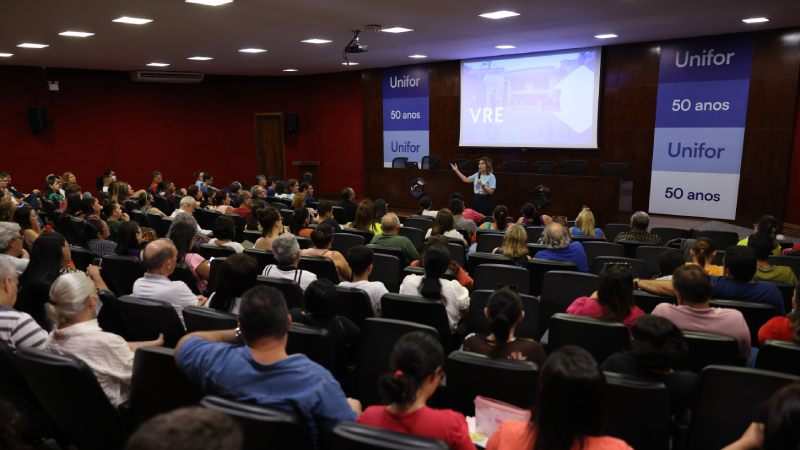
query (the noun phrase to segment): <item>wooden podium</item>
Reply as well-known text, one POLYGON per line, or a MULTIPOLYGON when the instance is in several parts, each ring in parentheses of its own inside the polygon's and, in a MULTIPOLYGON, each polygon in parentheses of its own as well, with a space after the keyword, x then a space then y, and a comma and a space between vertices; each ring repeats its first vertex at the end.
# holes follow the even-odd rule
POLYGON ((301 183, 303 182, 303 174, 308 172, 312 174, 313 178, 313 183, 315 186, 318 182, 317 173, 317 168, 322 165, 320 161, 293 161, 291 165, 298 166, 299 170, 299 175, 298 182, 301 183))

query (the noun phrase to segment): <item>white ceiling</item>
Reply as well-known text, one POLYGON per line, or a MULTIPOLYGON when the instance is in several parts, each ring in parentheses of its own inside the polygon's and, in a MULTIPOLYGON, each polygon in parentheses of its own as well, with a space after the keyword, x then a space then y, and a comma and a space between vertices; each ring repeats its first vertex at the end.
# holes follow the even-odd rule
POLYGON ((182 0, 4 0, 0 6, 0 53, 14 53, 12 57, 0 59, 0 64, 131 71, 144 69, 203 72, 209 74, 294 76, 410 64, 419 62, 614 44, 795 26, 800 25, 800 0, 533 0, 501 0, 492 2, 471 0, 243 0, 216 7, 187 3, 182 0), (350 56, 359 66, 342 66, 341 50, 352 37, 351 31, 372 24, 411 28, 416 31, 398 34, 362 33, 361 43, 369 45, 370 52, 350 56), (494 21, 477 15, 498 10, 516 11, 522 15, 494 21), (111 23, 122 15, 155 20, 143 26, 111 23), (95 36, 84 38, 58 36, 63 31, 94 32, 95 36), (741 19, 764 16, 771 21, 761 24, 744 24, 741 19), (50 44, 46 49, 28 49, 15 47, 22 43, 50 44), (331 39, 333 43, 316 45, 299 42, 311 38, 331 39), (251 47, 267 49, 267 53, 247 54, 237 50, 251 47), (600 40, 593 37, 604 33, 616 33, 620 38, 600 40), (147 68, 149 62, 171 63, 165 68, 147 68), (212 61, 189 61, 192 56, 213 56, 212 61), (516 50, 500 50, 493 47, 503 44, 516 45, 516 50), (424 60, 410 59, 413 54, 428 55, 424 60), (299 72, 282 72, 287 68, 295 68, 299 72))

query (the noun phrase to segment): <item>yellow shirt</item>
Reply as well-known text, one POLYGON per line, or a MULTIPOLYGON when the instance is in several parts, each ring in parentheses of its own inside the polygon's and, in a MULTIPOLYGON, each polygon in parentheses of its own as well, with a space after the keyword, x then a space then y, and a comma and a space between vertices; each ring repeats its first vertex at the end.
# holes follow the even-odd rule
MULTIPOLYGON (((723 274, 722 266, 712 265, 710 270, 706 270, 706 271, 709 275, 710 276, 722 276, 723 274)), ((694 263, 692 262, 687 262, 686 265, 694 265, 694 263)))
MULTIPOLYGON (((780 256, 781 254, 782 249, 780 245, 776 246, 778 247, 773 248, 772 253, 773 255, 780 256)), ((738 246, 747 246, 749 238, 745 238, 737 243, 738 246)))

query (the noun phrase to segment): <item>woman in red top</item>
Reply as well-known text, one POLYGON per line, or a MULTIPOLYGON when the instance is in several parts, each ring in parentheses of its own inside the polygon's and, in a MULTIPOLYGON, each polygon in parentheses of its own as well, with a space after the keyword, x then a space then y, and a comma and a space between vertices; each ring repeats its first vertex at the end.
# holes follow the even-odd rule
POLYGON ((792 311, 784 317, 778 316, 773 318, 763 325, 759 331, 758 336, 759 343, 762 344, 767 340, 776 340, 800 342, 800 310, 797 305, 798 293, 800 290, 800 283, 795 289, 792 301, 792 311))
POLYGON ((371 406, 358 417, 359 423, 385 429, 442 440, 453 450, 475 450, 475 445, 471 441, 465 417, 460 413, 449 410, 439 410, 430 408, 425 404, 435 391, 443 378, 444 352, 438 340, 423 332, 412 332, 399 339, 395 345, 391 357, 391 372, 382 376, 378 383, 381 393, 390 404, 386 406, 371 406))
POLYGON ((575 300, 567 310, 568 314, 585 316, 623 322, 630 328, 644 312, 636 306, 633 295, 633 284, 632 267, 626 263, 607 263, 600 275, 598 291, 594 292, 590 297, 581 297, 575 300))

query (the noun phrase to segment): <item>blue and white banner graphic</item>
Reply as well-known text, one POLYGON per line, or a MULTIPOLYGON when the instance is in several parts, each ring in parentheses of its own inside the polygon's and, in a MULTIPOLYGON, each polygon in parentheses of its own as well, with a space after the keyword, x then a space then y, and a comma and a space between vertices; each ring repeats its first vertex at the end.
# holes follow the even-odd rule
POLYGON ((429 66, 426 64, 390 68, 382 70, 384 167, 391 167, 393 158, 402 157, 407 157, 409 162, 416 162, 421 164, 422 156, 429 156, 429 66))
POLYGON ((726 219, 735 219, 736 211, 754 42, 752 33, 706 37, 667 41, 662 43, 649 210, 653 213, 726 219))

